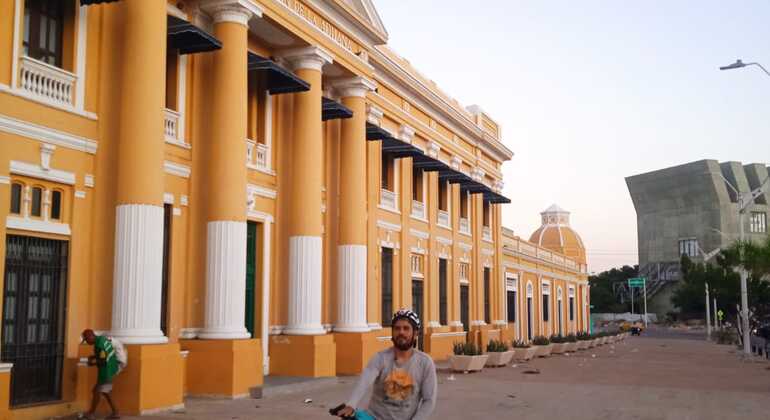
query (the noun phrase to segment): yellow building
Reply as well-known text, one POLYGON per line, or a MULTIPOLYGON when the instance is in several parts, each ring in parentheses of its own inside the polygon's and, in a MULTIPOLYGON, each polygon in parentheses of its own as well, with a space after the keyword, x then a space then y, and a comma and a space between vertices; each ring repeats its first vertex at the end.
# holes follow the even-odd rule
MULTIPOLYGON (((513 156, 501 141, 499 125, 477 106, 464 108, 387 47, 387 33, 370 0, 0 0, 0 221, 2 332, 0 351, 0 418, 37 418, 84 410, 96 372, 84 364, 90 349, 80 343, 80 331, 89 327, 127 343, 130 364, 116 379, 114 396, 124 413, 146 413, 183 405, 184 394, 235 398, 261 390, 263 375, 329 376, 360 373, 370 355, 389 345, 389 316, 399 307, 413 307, 425 321, 422 347, 436 359, 446 358, 454 342, 470 339, 484 344, 489 337, 525 338, 520 307, 510 311, 509 301, 523 306, 536 294, 550 296, 552 308, 574 296, 577 312, 562 331, 585 330, 587 314, 585 260, 568 258, 571 249, 550 250, 521 240, 501 227, 502 163, 513 156)), ((533 331, 547 335, 563 325, 530 316, 533 331)), ((535 312, 545 300, 536 298, 529 304, 535 312)))

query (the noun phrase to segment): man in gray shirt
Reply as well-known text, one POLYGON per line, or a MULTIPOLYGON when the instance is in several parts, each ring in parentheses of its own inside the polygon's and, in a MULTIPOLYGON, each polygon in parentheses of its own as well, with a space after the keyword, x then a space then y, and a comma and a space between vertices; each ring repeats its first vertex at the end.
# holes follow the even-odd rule
POLYGON ((392 335, 393 347, 377 353, 370 361, 361 375, 345 408, 336 413, 341 417, 352 417, 370 387, 373 387, 367 411, 378 420, 427 420, 435 407, 437 391, 436 369, 431 357, 415 348, 420 328, 420 321, 417 315, 409 310, 401 309, 392 318, 392 335))

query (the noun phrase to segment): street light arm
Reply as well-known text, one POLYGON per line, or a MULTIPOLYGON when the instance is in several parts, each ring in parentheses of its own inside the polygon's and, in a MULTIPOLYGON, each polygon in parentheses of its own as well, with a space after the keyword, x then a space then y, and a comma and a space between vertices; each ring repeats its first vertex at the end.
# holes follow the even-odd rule
POLYGON ((770 72, 761 65, 761 64, 757 62, 754 62, 750 63, 745 63, 746 66, 753 65, 755 65, 762 69, 768 76, 770 76, 770 72))

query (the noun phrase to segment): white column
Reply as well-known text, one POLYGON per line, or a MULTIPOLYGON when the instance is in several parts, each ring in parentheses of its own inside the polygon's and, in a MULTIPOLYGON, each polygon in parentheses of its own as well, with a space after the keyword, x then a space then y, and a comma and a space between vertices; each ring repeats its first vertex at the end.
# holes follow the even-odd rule
POLYGON ((127 344, 143 344, 166 343, 167 339, 160 329, 163 241, 163 208, 159 206, 136 204, 127 204, 116 207, 115 257, 113 293, 112 327, 111 334, 127 344))
POLYGON ((231 221, 214 221, 207 224, 207 262, 206 285, 206 300, 204 328, 199 337, 203 339, 238 339, 251 338, 245 327, 245 294, 247 222, 231 221))
POLYGON ((262 329, 261 341, 263 356, 263 375, 269 375, 269 329, 270 307, 271 254, 271 248, 272 244, 271 235, 272 217, 265 219, 263 225, 263 262, 262 291, 262 329))
POLYGON ((340 280, 338 294, 338 303, 337 307, 338 321, 333 330, 340 332, 367 332, 369 329, 366 318, 366 277, 367 247, 363 245, 339 245, 338 250, 339 255, 338 262, 340 280))
POLYGON ((289 287, 288 324, 283 333, 290 335, 321 335, 326 333, 321 321, 322 284, 321 280, 322 260, 322 238, 317 236, 294 236, 289 239, 289 287))

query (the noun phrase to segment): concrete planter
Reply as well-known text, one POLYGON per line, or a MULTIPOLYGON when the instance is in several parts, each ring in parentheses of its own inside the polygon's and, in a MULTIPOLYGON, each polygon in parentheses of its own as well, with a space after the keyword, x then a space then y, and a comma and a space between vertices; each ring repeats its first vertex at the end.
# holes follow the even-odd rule
POLYGON ((485 366, 489 367, 493 367, 504 366, 508 364, 513 359, 515 351, 513 350, 502 352, 488 352, 487 354, 488 358, 486 362, 485 366))
POLYGON ((549 345, 539 346, 532 346, 537 349, 536 353, 536 357, 545 357, 550 356, 551 352, 552 352, 553 344, 547 344, 549 345))
POLYGON ((567 351, 567 349, 569 345, 569 343, 554 343, 551 351, 551 354, 562 354, 567 351))
POLYGON ((458 355, 452 355, 450 358, 450 365, 453 371, 460 372, 481 371, 485 365, 489 355, 478 355, 474 356, 458 355))
POLYGON ((518 360, 528 361, 532 359, 535 355, 537 351, 537 347, 532 346, 527 348, 516 348, 514 356, 518 360))
POLYGON ((584 350, 589 348, 589 345, 591 343, 587 340, 581 340, 579 341, 578 342, 578 349, 580 350, 584 350))
POLYGON ((593 348, 597 346, 598 339, 594 338, 596 339, 588 340, 589 344, 588 348, 593 348))
POLYGON ((565 352, 575 352, 578 350, 579 344, 578 342, 572 342, 568 343, 565 343, 566 347, 565 352))

